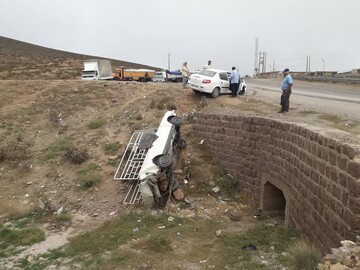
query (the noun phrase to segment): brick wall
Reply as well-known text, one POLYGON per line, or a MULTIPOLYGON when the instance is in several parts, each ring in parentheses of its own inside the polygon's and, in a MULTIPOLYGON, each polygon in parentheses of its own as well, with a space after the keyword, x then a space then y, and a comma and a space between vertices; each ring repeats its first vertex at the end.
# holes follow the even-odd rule
POLYGON ((226 115, 198 113, 192 126, 194 134, 199 140, 204 139, 205 144, 212 154, 215 161, 238 179, 240 183, 240 189, 248 193, 256 201, 260 203, 263 185, 268 181, 284 192, 286 200, 285 220, 287 225, 306 235, 324 251, 334 246, 338 246, 340 240, 345 239, 354 240, 356 235, 360 235, 360 168, 359 149, 355 146, 343 143, 325 135, 323 131, 314 128, 258 117, 239 115, 226 115))

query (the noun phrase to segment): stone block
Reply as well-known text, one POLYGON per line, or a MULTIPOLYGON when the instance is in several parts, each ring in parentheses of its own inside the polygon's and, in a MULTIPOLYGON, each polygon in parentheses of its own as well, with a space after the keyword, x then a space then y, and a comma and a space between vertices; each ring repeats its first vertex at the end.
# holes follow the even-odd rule
POLYGON ((360 179, 360 164, 359 162, 351 161, 348 163, 348 167, 347 172, 353 177, 357 179, 360 179))
POLYGON ((347 144, 343 144, 342 149, 342 153, 347 156, 351 159, 353 159, 355 156, 359 154, 359 150, 357 149, 353 146, 347 144))

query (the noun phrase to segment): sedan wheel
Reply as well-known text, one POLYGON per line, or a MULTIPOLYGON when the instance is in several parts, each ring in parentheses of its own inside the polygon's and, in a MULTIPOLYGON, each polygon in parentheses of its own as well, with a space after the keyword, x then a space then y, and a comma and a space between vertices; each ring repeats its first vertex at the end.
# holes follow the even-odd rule
POLYGON ((211 95, 214 99, 215 98, 219 96, 220 92, 220 88, 216 87, 213 91, 211 95))
POLYGON ((240 95, 244 95, 245 91, 245 87, 243 87, 239 92, 238 94, 240 95))
POLYGON ((167 169, 167 168, 171 167, 172 163, 172 160, 170 156, 168 155, 163 155, 159 157, 156 162, 159 167, 163 169, 167 169))

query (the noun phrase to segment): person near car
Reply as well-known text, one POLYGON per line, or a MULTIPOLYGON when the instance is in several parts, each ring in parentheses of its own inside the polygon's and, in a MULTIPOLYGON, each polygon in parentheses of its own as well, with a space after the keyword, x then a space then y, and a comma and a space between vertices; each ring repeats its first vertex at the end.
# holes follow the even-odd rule
POLYGON ((231 97, 236 97, 237 95, 238 90, 239 86, 239 73, 234 66, 233 68, 232 66, 232 71, 230 77, 230 83, 231 97))
POLYGON ((186 85, 189 78, 190 73, 188 68, 187 66, 187 62, 184 62, 182 68, 182 87, 185 88, 186 88, 186 85))
POLYGON ((207 66, 206 64, 203 68, 204 70, 207 69, 211 68, 211 65, 212 61, 210 60, 208 60, 207 66))
POLYGON ((291 76, 288 68, 285 68, 283 72, 283 76, 284 78, 281 87, 282 92, 280 106, 281 104, 281 110, 278 112, 281 113, 286 113, 289 111, 290 101, 289 101, 293 84, 293 80, 291 76))

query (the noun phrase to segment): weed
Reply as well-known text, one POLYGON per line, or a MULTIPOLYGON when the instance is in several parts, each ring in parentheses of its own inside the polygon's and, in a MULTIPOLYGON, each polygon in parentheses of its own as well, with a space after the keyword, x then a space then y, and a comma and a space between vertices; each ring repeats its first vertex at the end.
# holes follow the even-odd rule
POLYGON ((14 162, 25 160, 29 158, 30 154, 30 143, 26 140, 25 139, 22 133, 21 132, 16 135, 16 136, 12 137, 6 142, 5 146, 0 147, 0 161, 5 160, 11 161, 14 162))
MULTIPOLYGON (((287 249, 291 241, 292 238, 298 236, 294 231, 285 229, 280 227, 267 227, 264 225, 258 225, 240 234, 232 233, 227 233, 222 236, 219 240, 224 248, 223 256, 223 260, 232 265, 239 263, 239 258, 242 258, 242 269, 264 269, 262 268, 257 268, 261 266, 255 264, 251 262, 252 252, 246 251, 241 249, 241 247, 252 244, 256 246, 258 250, 267 252, 270 250, 270 246, 273 246, 275 252, 280 253, 287 249)), ((257 253, 258 251, 252 251, 257 253)))
POLYGON ((233 199, 238 192, 238 187, 239 183, 237 179, 236 179, 231 175, 227 173, 224 169, 216 169, 215 173, 214 178, 215 185, 219 186, 222 195, 233 199))
POLYGON ((82 167, 78 172, 80 176, 80 189, 82 190, 86 190, 93 187, 98 184, 101 180, 101 177, 97 174, 95 172, 98 168, 99 166, 93 162, 82 167))
POLYGON ((0 233, 0 237, 1 243, 2 241, 5 246, 11 245, 20 246, 25 245, 29 245, 40 242, 45 240, 45 233, 41 230, 37 228, 26 228, 21 230, 5 228, 0 233))
POLYGON ((66 154, 65 156, 72 162, 76 164, 81 164, 86 161, 89 157, 89 155, 86 149, 78 147, 79 146, 72 145, 67 149, 66 154))
POLYGON ((165 253, 163 252, 171 251, 171 244, 170 240, 161 235, 153 235, 151 236, 150 236, 146 243, 150 250, 160 253, 165 253))
POLYGON ((298 113, 304 116, 315 114, 318 114, 318 112, 311 110, 304 110, 306 111, 301 111, 298 113))
POLYGON ((296 270, 303 270, 301 269, 310 270, 316 270, 317 268, 318 263, 320 262, 322 257, 320 251, 319 251, 312 245, 308 242, 304 240, 298 240, 297 242, 293 244, 294 245, 290 247, 289 252, 291 254, 292 260, 296 270))
POLYGON ((55 219, 60 222, 64 222, 72 220, 71 219, 71 214, 67 213, 62 213, 60 214, 55 216, 55 219))
POLYGON ((117 142, 113 142, 115 143, 107 143, 103 145, 103 149, 106 154, 109 155, 115 155, 118 151, 121 146, 121 144, 117 142))
POLYGON ((319 117, 319 119, 325 120, 331 122, 333 122, 335 124, 341 123, 343 121, 340 117, 336 115, 322 114, 319 117))
POLYGON ((97 129, 103 126, 104 124, 105 126, 106 120, 102 118, 98 118, 94 120, 93 120, 88 124, 88 128, 93 129, 97 129))
POLYGON ((59 155, 57 154, 64 152, 68 150, 71 144, 70 142, 71 138, 70 137, 66 137, 68 138, 61 139, 53 143, 46 148, 43 153, 42 159, 44 160, 48 160, 53 159, 59 155))

